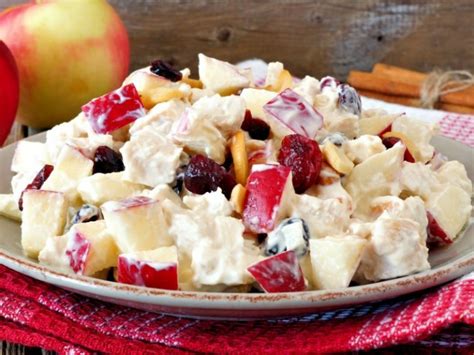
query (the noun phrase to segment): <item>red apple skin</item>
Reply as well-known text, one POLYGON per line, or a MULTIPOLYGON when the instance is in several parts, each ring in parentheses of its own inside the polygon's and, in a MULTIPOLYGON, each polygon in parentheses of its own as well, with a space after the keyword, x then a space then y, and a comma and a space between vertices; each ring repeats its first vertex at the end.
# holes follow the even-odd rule
POLYGON ((14 58, 11 52, 4 42, 0 40, 0 121, 0 146, 2 146, 9 134, 15 118, 19 102, 19 75, 17 66, 14 58))
POLYGON ((283 292, 296 292, 305 290, 305 283, 303 274, 297 257, 294 251, 288 251, 269 257, 250 266, 247 270, 252 275, 266 293, 283 292))
POLYGON ((178 290, 178 272, 176 263, 168 262, 160 262, 144 261, 138 260, 126 255, 120 255, 118 262, 118 282, 135 285, 172 290, 178 290))
POLYGON ((435 218, 434 217, 430 212, 427 212, 428 224, 428 235, 427 242, 431 244, 450 244, 453 242, 452 240, 444 231, 439 225, 435 218))
POLYGON ((91 243, 87 239, 87 238, 80 233, 76 231, 68 242, 65 253, 69 260, 70 266, 75 273, 79 274, 83 274, 85 270, 88 257, 89 253, 91 249, 91 243))
POLYGON ((384 134, 391 131, 392 129, 392 124, 390 124, 377 135, 382 139, 384 134))
POLYGON ((145 115, 145 110, 134 84, 129 84, 100 97, 94 99, 81 108, 95 133, 102 134, 106 134, 121 128, 126 125, 145 115))
POLYGON ((248 230, 254 233, 267 233, 273 229, 275 225, 279 206, 282 200, 284 190, 288 179, 291 179, 291 169, 287 167, 275 165, 267 169, 259 171, 255 171, 250 174, 246 185, 247 193, 244 202, 243 221, 248 230))
POLYGON ((6 43, 12 52, 18 66, 20 82, 20 100, 17 118, 20 122, 34 128, 48 128, 58 123, 69 120, 80 112, 80 107, 92 99, 120 86, 128 71, 130 51, 128 37, 125 27, 117 14, 106 0, 82 1, 51 1, 34 2, 7 9, 0 14, 0 39, 6 43))

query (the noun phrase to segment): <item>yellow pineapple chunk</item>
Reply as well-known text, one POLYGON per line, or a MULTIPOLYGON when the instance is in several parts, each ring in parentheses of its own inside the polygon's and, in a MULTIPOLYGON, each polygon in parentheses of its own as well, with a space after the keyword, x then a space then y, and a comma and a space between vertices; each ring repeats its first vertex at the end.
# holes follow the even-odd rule
POLYGON ((333 168, 338 172, 345 175, 349 174, 353 170, 354 164, 345 154, 342 149, 330 142, 326 142, 323 149, 323 154, 326 160, 332 168, 333 168))
POLYGON ((239 184, 237 184, 233 189, 231 193, 231 197, 230 201, 234 209, 237 213, 242 214, 244 205, 244 202, 247 190, 246 189, 243 185, 239 184))
POLYGON ((232 137, 230 147, 234 165, 234 170, 236 178, 237 183, 244 185, 246 184, 247 179, 249 172, 248 156, 247 155, 245 139, 245 135, 243 131, 239 131, 232 137))
POLYGON ((172 99, 180 99, 185 97, 185 93, 176 88, 164 87, 158 87, 141 93, 141 99, 146 109, 150 109, 156 105, 156 104, 168 101, 172 99))

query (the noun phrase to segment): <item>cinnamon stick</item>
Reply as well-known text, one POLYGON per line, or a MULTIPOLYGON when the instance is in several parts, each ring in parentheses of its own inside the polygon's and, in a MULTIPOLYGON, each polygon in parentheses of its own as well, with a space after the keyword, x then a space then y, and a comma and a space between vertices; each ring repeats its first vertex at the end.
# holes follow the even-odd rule
MULTIPOLYGON (((380 100, 387 102, 408 106, 416 107, 420 107, 420 100, 415 98, 400 96, 389 95, 383 94, 376 92, 364 90, 358 90, 358 93, 363 96, 380 100)), ((441 110, 458 113, 465 114, 474 114, 474 109, 473 107, 457 105, 450 104, 440 103, 437 108, 441 110)))
MULTIPOLYGON (((372 73, 379 77, 383 77, 390 80, 418 86, 419 88, 417 97, 419 97, 419 93, 424 80, 427 78, 427 74, 381 63, 376 63, 373 68, 372 73)), ((442 95, 439 100, 442 103, 464 106, 470 106, 474 107, 474 87, 470 87, 461 91, 442 95)), ((412 96, 406 93, 402 96, 412 96)))
POLYGON ((348 83, 357 89, 373 91, 384 94, 417 98, 419 97, 420 89, 420 85, 407 83, 408 82, 398 81, 375 74, 358 71, 350 71, 348 78, 348 83))

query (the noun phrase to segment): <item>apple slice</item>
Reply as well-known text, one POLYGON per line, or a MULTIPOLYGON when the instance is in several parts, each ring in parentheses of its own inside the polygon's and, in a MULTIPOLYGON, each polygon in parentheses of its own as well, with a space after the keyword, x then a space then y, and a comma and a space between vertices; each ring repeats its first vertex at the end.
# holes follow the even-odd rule
POLYGON ((112 237, 106 230, 106 225, 104 220, 99 221, 75 224, 68 233, 68 241, 65 248, 65 254, 69 262, 69 265, 75 273, 90 276, 100 271, 117 265, 118 249, 112 237))
POLYGON ((426 202, 426 206, 428 218, 428 241, 434 243, 439 242, 449 244, 456 238, 464 226, 468 221, 471 214, 471 202, 470 195, 460 187, 450 184, 446 184, 443 189, 434 193, 430 194, 426 202))
POLYGON ((17 66, 14 57, 4 42, 0 40, 0 106, 2 110, 0 117, 0 146, 2 146, 9 134, 15 118, 19 102, 19 75, 17 66))
POLYGON ((38 173, 35 177, 30 184, 27 185, 21 194, 21 195, 18 201, 18 207, 21 212, 23 209, 23 195, 26 190, 40 190, 44 183, 49 177, 54 169, 55 168, 51 165, 45 165, 38 173))
POLYGON ((36 258, 45 245, 47 238, 57 236, 62 234, 66 223, 68 203, 63 193, 50 191, 38 190, 27 190, 23 195, 23 207, 21 231, 21 243, 25 254, 30 257, 36 258))
POLYGON ((311 106, 306 100, 291 89, 286 89, 263 106, 264 111, 271 117, 281 122, 293 132, 299 134, 303 135, 311 139, 315 137, 317 133, 323 126, 323 116, 311 106))
POLYGON ((229 63, 205 56, 206 55, 200 53, 198 56, 199 60, 199 76, 205 89, 210 89, 223 96, 232 94, 243 88, 249 87, 251 82, 249 79, 239 68, 229 63))
POLYGON ((133 122, 139 118, 145 116, 145 110, 134 84, 129 84, 98 98, 94 99, 82 107, 82 109, 90 125, 95 133, 104 134, 112 132, 121 128, 133 122))
POLYGON ((391 131, 391 126, 393 122, 399 115, 389 114, 386 111, 372 110, 362 116, 362 117, 359 121, 359 132, 360 136, 365 135, 377 135, 381 136, 385 132, 391 131))
POLYGON ((147 197, 142 196, 138 196, 116 202, 110 201, 102 205, 102 210, 108 229, 114 238, 120 250, 125 253, 138 251, 155 249, 161 246, 168 246, 174 244, 167 231, 167 227, 161 204, 159 202, 147 197))
POLYGON ((118 282, 135 285, 172 290, 178 290, 178 256, 176 246, 164 247, 152 250, 120 255, 118 261, 118 282))
POLYGON ((243 221, 247 229, 255 233, 268 233, 284 218, 287 211, 287 205, 289 201, 295 193, 293 187, 291 169, 285 166, 271 165, 255 165, 247 181, 247 194, 245 198, 243 214, 243 221))
POLYGON ((295 252, 290 250, 264 259, 253 264, 247 268, 248 272, 252 275, 265 292, 269 293, 280 292, 296 292, 305 290, 305 280, 295 252))

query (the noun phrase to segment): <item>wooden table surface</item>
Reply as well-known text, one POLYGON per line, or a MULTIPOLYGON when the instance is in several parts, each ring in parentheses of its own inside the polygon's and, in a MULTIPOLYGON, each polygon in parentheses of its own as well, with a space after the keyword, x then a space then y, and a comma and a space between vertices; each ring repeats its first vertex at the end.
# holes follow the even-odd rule
MULTIPOLYGON (((468 0, 360 0, 356 1, 340 0, 301 1, 215 0, 110 0, 122 17, 129 31, 132 50, 132 69, 147 65, 153 59, 160 58, 168 60, 180 67, 189 67, 196 71, 197 53, 202 52, 208 55, 233 62, 255 57, 269 61, 280 60, 296 75, 310 74, 319 77, 329 74, 344 80, 350 69, 368 70, 378 61, 423 71, 430 71, 433 67, 474 70, 474 0, 468 0)), ((18 354, 23 353, 35 353, 35 350, 2 343, 2 353, 18 354)), ((26 2, 19 0, 0 0, 0 9, 26 2)))
MULTIPOLYGON (((179 67, 188 66, 195 69, 198 52, 233 62, 257 56, 267 61, 280 60, 296 75, 310 74, 319 77, 329 74, 344 80, 350 69, 369 70, 374 63, 382 61, 387 63, 428 72, 434 67, 474 70, 474 0, 360 0, 356 1, 340 0, 285 0, 264 1, 252 0, 109 0, 119 12, 128 28, 132 47, 132 69, 147 65, 152 59, 161 58, 172 61, 179 67)), ((22 0, 0 0, 0 9, 26 1, 22 0)))

